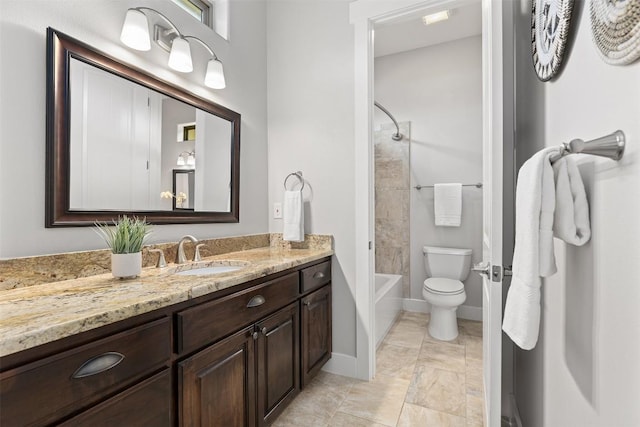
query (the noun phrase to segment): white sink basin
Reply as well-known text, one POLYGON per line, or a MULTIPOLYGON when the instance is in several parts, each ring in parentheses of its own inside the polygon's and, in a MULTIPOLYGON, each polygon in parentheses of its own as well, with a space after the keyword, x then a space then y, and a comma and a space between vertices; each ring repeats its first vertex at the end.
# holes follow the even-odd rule
POLYGON ((211 262, 206 262, 182 265, 177 267, 173 274, 183 276, 205 276, 226 273, 236 271, 246 267, 250 264, 245 261, 209 261, 211 262))

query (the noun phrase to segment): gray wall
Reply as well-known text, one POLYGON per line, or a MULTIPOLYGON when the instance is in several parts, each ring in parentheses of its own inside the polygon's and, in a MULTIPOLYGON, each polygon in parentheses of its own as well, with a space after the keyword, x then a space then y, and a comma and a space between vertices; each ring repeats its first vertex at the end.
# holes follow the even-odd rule
MULTIPOLYGON (((324 1, 273 0, 268 2, 268 62, 269 204, 283 201, 283 181, 290 172, 301 170, 307 183, 304 190, 305 208, 305 232, 333 234, 335 241, 335 254, 333 262, 333 351, 348 357, 355 356, 356 344, 355 276, 354 169, 354 73, 353 28, 349 21, 349 0, 324 1)), ((269 219, 270 232, 282 232, 282 219, 269 219)), ((333 363, 342 358, 334 356, 333 363)))
POLYGON ((571 32, 572 39, 561 74, 549 83, 537 83, 531 72, 531 59, 524 53, 529 52, 529 1, 520 1, 518 15, 518 62, 517 143, 519 165, 537 149, 578 138, 592 139, 621 128, 626 133, 628 144, 624 159, 618 162, 586 156, 575 156, 584 180, 590 207, 592 237, 589 243, 579 248, 554 240, 558 273, 543 281, 542 320, 539 342, 534 351, 516 351, 516 394, 523 423, 526 427, 585 426, 631 427, 640 425, 640 341, 640 312, 637 307, 640 296, 640 273, 637 267, 640 261, 640 185, 640 150, 637 143, 640 130, 640 62, 625 66, 611 66, 602 61, 592 40, 587 2, 576 0, 571 32))
POLYGON ((201 238, 266 232, 268 228, 267 217, 266 43, 265 2, 260 0, 230 2, 231 35, 229 41, 225 41, 203 25, 196 22, 176 5, 167 0, 111 1, 89 0, 1 0, 0 8, 0 182, 0 258, 5 258, 101 248, 105 246, 91 228, 44 229, 44 211, 46 28, 50 26, 99 49, 114 57, 234 110, 242 114, 240 224, 169 225, 155 227, 153 238, 156 242, 178 240, 180 236, 189 233, 201 238), (224 63, 227 83, 227 89, 215 91, 208 89, 202 84, 207 57, 201 48, 194 44, 194 73, 188 74, 175 73, 167 67, 168 54, 155 46, 150 52, 139 52, 128 49, 120 43, 119 37, 126 10, 135 6, 150 6, 167 15, 184 32, 201 38, 211 45, 224 63))

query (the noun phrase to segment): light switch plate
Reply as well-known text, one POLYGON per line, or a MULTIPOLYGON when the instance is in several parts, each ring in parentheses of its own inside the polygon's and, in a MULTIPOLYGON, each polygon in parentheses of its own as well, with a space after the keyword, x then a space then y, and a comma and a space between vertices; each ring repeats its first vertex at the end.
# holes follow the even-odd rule
POLYGON ((276 219, 281 219, 282 217, 282 205, 280 202, 276 202, 273 206, 273 218, 276 219))

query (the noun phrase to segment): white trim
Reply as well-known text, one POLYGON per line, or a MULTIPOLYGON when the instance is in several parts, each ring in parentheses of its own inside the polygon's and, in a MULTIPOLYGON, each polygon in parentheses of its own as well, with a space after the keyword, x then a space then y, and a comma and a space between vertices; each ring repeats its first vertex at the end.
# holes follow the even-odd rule
POLYGON ((462 319, 482 322, 483 318, 482 317, 482 308, 480 307, 465 305, 463 305, 458 308, 457 313, 457 318, 462 319))
POLYGON ((330 373, 354 378, 357 376, 357 361, 356 357, 339 353, 333 352, 330 360, 323 366, 322 370, 330 373))
POLYGON ((409 312, 430 313, 430 306, 425 300, 421 299, 403 298, 403 310, 409 312))
POLYGON ((355 277, 357 378, 371 380, 375 374, 374 295, 373 287, 374 265, 373 252, 370 248, 374 242, 373 167, 372 140, 373 92, 373 23, 389 22, 436 8, 452 7, 477 2, 476 0, 358 0, 350 4, 350 21, 354 26, 354 129, 354 144, 355 162, 354 166, 355 184, 355 277))
MULTIPOLYGON (((457 311, 457 318, 482 322, 482 309, 481 307, 466 305, 461 305, 457 311)), ((403 298, 403 310, 409 312, 430 313, 430 305, 426 301, 419 299, 403 298)))

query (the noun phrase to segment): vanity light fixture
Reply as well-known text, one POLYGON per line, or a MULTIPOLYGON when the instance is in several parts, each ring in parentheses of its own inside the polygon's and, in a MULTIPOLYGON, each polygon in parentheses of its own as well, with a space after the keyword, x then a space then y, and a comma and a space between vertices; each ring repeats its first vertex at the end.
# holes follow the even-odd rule
POLYGON ((450 15, 449 10, 446 10, 442 11, 427 15, 423 16, 422 18, 424 25, 428 25, 449 19, 450 15))
POLYGON ((177 28, 166 16, 154 9, 146 7, 138 7, 127 10, 120 38, 125 45, 135 50, 148 51, 151 47, 150 41, 149 24, 147 12, 153 12, 171 27, 167 29, 159 25, 154 25, 154 41, 163 48, 170 51, 168 65, 174 70, 185 73, 192 72, 193 68, 190 45, 190 41, 195 41, 202 45, 211 56, 206 69, 204 84, 208 87, 215 89, 223 89, 226 85, 222 63, 212 49, 203 41, 197 37, 182 34, 177 28))
POLYGON ((195 167, 195 151, 184 151, 179 154, 176 164, 179 166, 186 166, 195 167))

